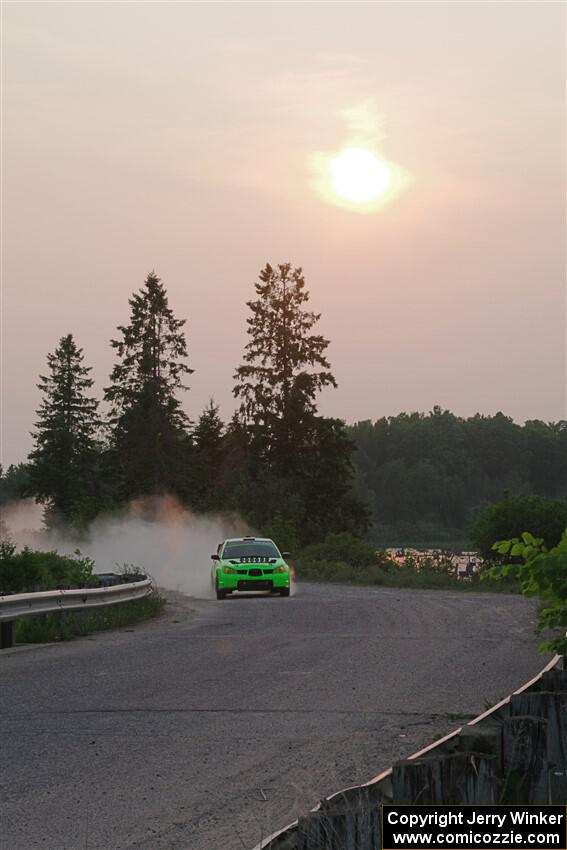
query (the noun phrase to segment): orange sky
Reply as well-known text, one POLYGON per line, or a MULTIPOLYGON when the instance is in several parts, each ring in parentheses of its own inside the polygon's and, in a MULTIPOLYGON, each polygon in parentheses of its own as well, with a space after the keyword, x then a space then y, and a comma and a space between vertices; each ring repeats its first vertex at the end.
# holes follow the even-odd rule
POLYGON ((231 378, 245 345, 245 305, 260 267, 287 261, 303 267, 322 332, 331 339, 329 355, 340 389, 323 394, 320 411, 351 421, 442 405, 462 415, 501 410, 519 420, 565 418, 565 7, 563 3, 122 3, 4 3, 3 162, 3 463, 22 461, 31 445, 29 434, 38 402, 37 377, 62 334, 73 332, 93 368, 98 393, 106 383, 113 357, 108 345, 116 325, 128 319, 127 299, 152 268, 164 279, 175 314, 186 318, 192 376, 185 407, 194 419, 213 394, 227 419, 232 412, 231 378), (363 215, 328 203, 313 187, 312 156, 361 141, 412 176, 402 192, 380 211, 363 215))

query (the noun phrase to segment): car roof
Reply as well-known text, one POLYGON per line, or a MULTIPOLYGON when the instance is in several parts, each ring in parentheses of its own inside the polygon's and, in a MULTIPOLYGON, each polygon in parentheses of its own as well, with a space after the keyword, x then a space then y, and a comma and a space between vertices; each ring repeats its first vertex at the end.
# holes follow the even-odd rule
POLYGON ((268 538, 253 537, 228 538, 223 541, 223 545, 229 543, 259 542, 274 542, 272 539, 268 538))

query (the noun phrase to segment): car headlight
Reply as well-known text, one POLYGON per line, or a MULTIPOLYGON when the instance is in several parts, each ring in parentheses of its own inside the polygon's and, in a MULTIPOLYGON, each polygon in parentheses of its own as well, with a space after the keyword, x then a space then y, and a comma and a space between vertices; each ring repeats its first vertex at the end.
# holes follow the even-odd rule
POLYGON ((237 574, 238 570, 232 567, 225 565, 223 568, 223 572, 227 574, 237 574))
POLYGON ((276 573, 284 573, 288 572, 289 569, 287 565, 284 564, 274 568, 273 572, 276 573))

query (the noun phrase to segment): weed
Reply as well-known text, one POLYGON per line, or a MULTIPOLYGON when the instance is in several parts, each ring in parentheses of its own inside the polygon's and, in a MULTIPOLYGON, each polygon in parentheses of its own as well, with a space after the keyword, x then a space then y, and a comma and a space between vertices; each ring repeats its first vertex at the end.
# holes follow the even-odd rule
POLYGON ((157 616, 164 607, 165 599, 156 592, 144 598, 92 610, 44 614, 19 620, 16 624, 16 641, 22 643, 34 643, 70 640, 79 636, 83 636, 100 631, 132 625, 157 616))

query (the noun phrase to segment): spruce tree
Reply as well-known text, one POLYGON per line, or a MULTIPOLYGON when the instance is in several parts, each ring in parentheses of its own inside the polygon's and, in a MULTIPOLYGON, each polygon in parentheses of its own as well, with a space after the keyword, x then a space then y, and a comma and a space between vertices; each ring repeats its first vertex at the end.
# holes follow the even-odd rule
POLYGON ((252 458, 250 433, 236 411, 226 427, 222 443, 222 452, 217 484, 218 499, 221 506, 226 509, 233 510, 246 515, 252 515, 253 511, 249 506, 246 497, 251 491, 251 480, 250 473, 252 466, 252 458))
POLYGON ((245 348, 244 362, 233 375, 237 382, 232 393, 241 400, 240 411, 242 417, 250 428, 258 451, 264 460, 274 462, 289 461, 289 450, 292 445, 297 449, 302 437, 302 431, 316 412, 315 398, 318 391, 329 385, 337 387, 325 354, 329 343, 323 336, 310 333, 321 315, 304 309, 309 298, 301 268, 292 268, 291 264, 285 263, 274 268, 268 263, 261 272, 255 287, 258 298, 247 303, 252 315, 247 319, 249 340, 245 348))
POLYGON ((194 469, 193 478, 194 484, 191 502, 193 507, 201 511, 207 511, 222 507, 218 487, 218 479, 223 458, 224 440, 224 425, 219 415, 219 409, 212 398, 199 418, 192 435, 194 446, 194 469))
POLYGON ((316 395, 326 386, 337 387, 326 356, 329 341, 312 331, 321 316, 305 308, 309 299, 302 270, 285 263, 275 268, 268 264, 261 272, 255 287, 258 298, 247 303, 252 315, 247 319, 249 340, 245 348, 244 361, 234 375, 236 382, 233 393, 241 402, 239 414, 249 433, 248 483, 242 495, 247 515, 258 525, 270 523, 276 514, 294 522, 301 538, 321 537, 331 528, 355 530, 366 527, 366 511, 350 492, 353 473, 351 458, 353 447, 340 420, 327 419, 317 415, 316 395), (261 487, 254 486, 261 478, 261 487))
POLYGON ((89 375, 91 368, 83 365, 83 350, 77 347, 72 334, 62 337, 54 353, 47 354, 48 374, 40 377, 38 387, 43 394, 43 399, 37 413, 36 431, 32 433, 36 445, 30 455, 30 488, 39 501, 50 505, 46 517, 49 524, 71 523, 87 499, 97 497, 96 469, 98 454, 97 432, 99 425, 97 400, 88 395, 94 381, 89 375))
POLYGON ((131 312, 129 325, 117 327, 121 338, 110 341, 119 356, 110 377, 111 384, 105 390, 105 398, 111 405, 110 423, 112 453, 119 477, 119 492, 122 499, 167 492, 183 495, 190 447, 190 440, 186 430, 189 423, 176 393, 186 388, 182 379, 193 372, 186 363, 187 346, 183 328, 185 320, 176 319, 169 305, 166 290, 153 271, 147 277, 143 287, 129 299, 131 312))

